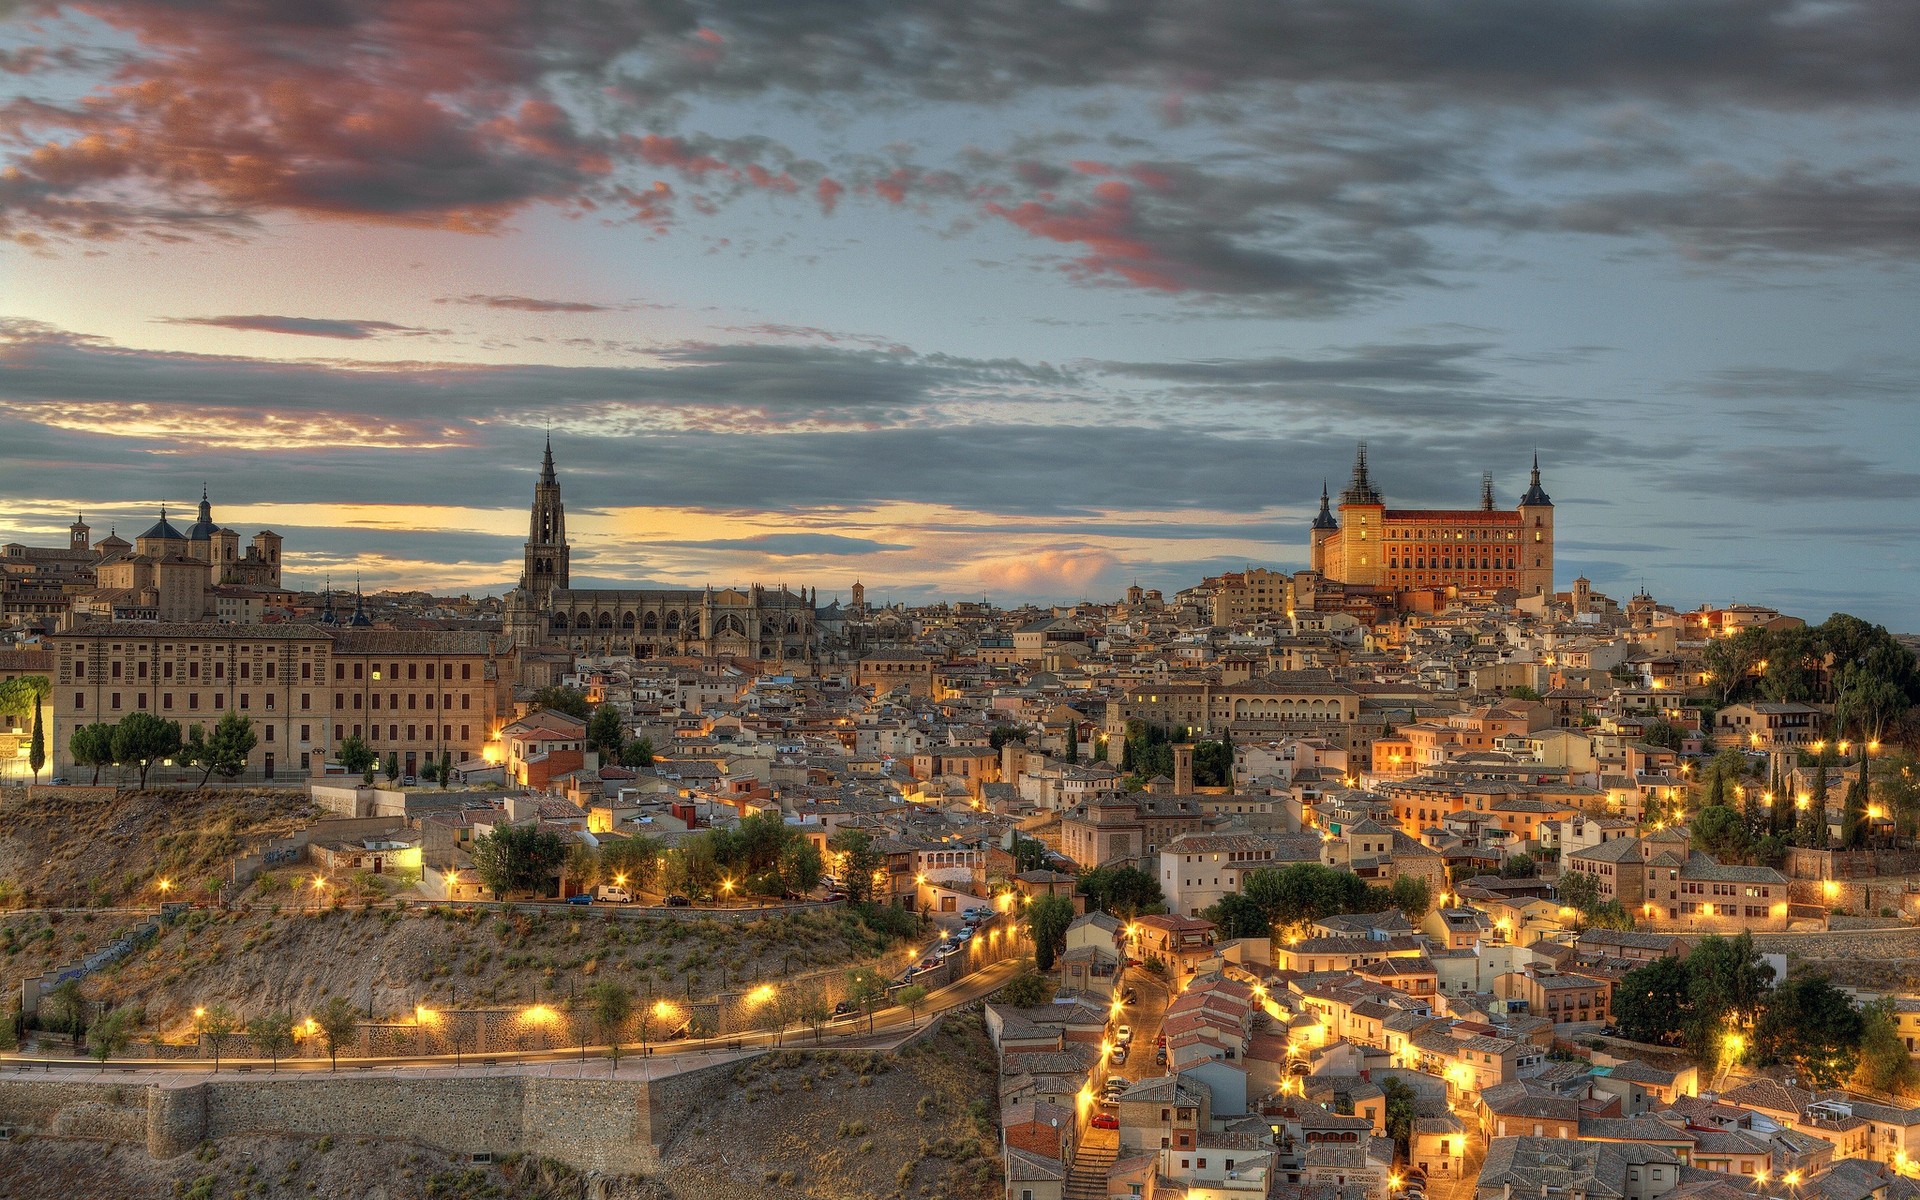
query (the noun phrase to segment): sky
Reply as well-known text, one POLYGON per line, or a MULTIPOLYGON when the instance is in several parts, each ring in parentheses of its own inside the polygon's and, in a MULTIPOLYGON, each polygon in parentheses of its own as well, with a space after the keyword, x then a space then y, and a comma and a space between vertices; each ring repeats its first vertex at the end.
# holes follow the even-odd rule
POLYGON ((1131 583, 1172 590, 1248 565, 1301 569, 1323 479, 1340 490, 1360 440, 1390 506, 1474 507, 1483 470, 1511 506, 1536 452, 1557 511, 1559 581, 1679 604, 1762 602, 1817 620, 1836 610, 1920 630, 1920 348, 1915 339, 1920 228, 1920 4, 1905 0, 511 0, 0 0, 0 539, 62 545, 73 514, 127 537, 210 492, 221 524, 286 536, 286 582, 497 593, 516 582, 542 440, 550 434, 568 508, 575 583, 787 583, 842 597, 858 578, 875 601, 1112 599, 1131 583))

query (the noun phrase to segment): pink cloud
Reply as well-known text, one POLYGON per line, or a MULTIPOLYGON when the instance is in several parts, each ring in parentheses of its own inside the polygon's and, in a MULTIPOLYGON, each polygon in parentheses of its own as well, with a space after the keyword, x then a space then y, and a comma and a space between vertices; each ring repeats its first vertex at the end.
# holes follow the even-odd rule
POLYGON ((1091 203, 1072 201, 1058 203, 1031 201, 1013 206, 990 202, 984 209, 1035 236, 1059 242, 1086 246, 1087 252, 1073 261, 1070 269, 1085 276, 1116 276, 1137 286, 1166 291, 1185 291, 1190 285, 1177 277, 1176 266, 1141 233, 1130 186, 1118 180, 1106 180, 1095 186, 1091 203))
POLYGON ((829 215, 833 213, 840 198, 846 190, 844 186, 831 178, 822 178, 815 187, 816 196, 823 213, 829 215))
POLYGON ((991 588, 1028 594, 1062 596, 1086 592, 1107 573, 1120 565, 1118 557, 1106 550, 1087 548, 1072 550, 1047 550, 1028 555, 984 560, 975 565, 975 571, 982 583, 991 588))

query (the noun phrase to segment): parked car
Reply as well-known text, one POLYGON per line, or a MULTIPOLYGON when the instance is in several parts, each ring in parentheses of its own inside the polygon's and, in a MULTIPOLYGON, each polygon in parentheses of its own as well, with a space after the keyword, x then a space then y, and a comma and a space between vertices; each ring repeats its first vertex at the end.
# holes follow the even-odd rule
POLYGON ((585 905, 593 903, 593 896, 589 893, 580 893, 567 897, 565 903, 572 905, 585 905))
POLYGON ((630 903, 634 900, 631 892, 626 887, 619 885, 602 885, 597 890, 597 896, 600 901, 610 903, 630 903))
POLYGON ((1092 1128, 1107 1130, 1116 1130, 1120 1127, 1117 1115, 1109 1113, 1099 1113, 1094 1115, 1090 1123, 1092 1128))
POLYGON ((967 928, 960 931, 954 935, 954 941, 958 944, 964 944, 974 936, 974 932, 971 928, 967 928))
POLYGON ((1125 1045, 1115 1046, 1111 1053, 1109 1060, 1111 1064, 1116 1066, 1123 1065, 1127 1060, 1129 1053, 1129 1047, 1125 1045))
POLYGON ((1155 1064, 1164 1066, 1168 1061, 1168 1055, 1165 1046, 1159 1046, 1155 1052, 1155 1064))
POLYGON ((1132 987, 1128 987, 1123 990, 1121 997, 1122 1004, 1130 1006, 1136 1004, 1138 1001, 1137 991, 1132 987))
POLYGON ((929 955, 918 964, 918 969, 923 971, 927 970, 931 970, 939 966, 941 961, 939 957, 935 955, 929 955))
POLYGON ((835 902, 848 900, 846 893, 839 891, 830 891, 822 898, 827 902, 835 902))
POLYGON ((1117 1044, 1123 1046, 1130 1045, 1133 1038, 1133 1032, 1129 1024, 1121 1024, 1115 1030, 1114 1039, 1117 1044))
POLYGON ((670 894, 664 897, 664 905, 671 907, 682 907, 689 906, 691 902, 687 896, 675 894, 670 894))
POLYGON ((1116 1097, 1132 1086, 1132 1081, 1124 1076, 1114 1075, 1108 1078, 1105 1084, 1105 1095, 1110 1098, 1116 1097))
POLYGON ((832 1011, 834 1016, 843 1016, 851 1014, 855 1012, 857 1007, 853 1001, 844 999, 836 1003, 832 1011))

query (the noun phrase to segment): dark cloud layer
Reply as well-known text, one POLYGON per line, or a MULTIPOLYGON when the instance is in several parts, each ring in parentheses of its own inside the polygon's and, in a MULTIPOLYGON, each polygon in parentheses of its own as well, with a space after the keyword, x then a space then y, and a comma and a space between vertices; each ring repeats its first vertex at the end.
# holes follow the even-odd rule
POLYGON ((421 334, 426 330, 379 320, 315 318, 254 314, 199 317, 166 318, 167 323, 207 326, 246 332, 259 332, 349 340, 358 340, 396 334, 421 334))

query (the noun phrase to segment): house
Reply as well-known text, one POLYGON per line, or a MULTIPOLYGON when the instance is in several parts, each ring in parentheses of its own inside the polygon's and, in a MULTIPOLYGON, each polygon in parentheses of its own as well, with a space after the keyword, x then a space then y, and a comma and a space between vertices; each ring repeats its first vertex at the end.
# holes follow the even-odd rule
POLYGON ((1175 980, 1183 980, 1196 972, 1199 963, 1212 957, 1215 927, 1211 921, 1166 913, 1139 917, 1127 927, 1129 956, 1145 962, 1157 960, 1166 965, 1175 980))
POLYGON ((1409 1163, 1424 1172, 1430 1186, 1460 1178, 1465 1158, 1466 1127, 1459 1117, 1450 1113, 1442 1116, 1415 1118, 1409 1147, 1409 1163))

